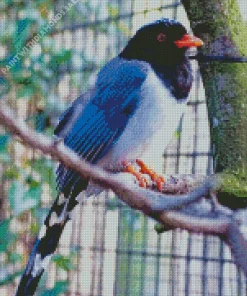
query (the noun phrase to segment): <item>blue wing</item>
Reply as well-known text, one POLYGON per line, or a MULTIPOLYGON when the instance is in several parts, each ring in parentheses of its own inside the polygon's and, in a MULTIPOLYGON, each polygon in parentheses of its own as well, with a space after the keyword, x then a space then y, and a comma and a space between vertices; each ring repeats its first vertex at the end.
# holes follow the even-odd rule
MULTIPOLYGON (((64 143, 82 157, 92 163, 97 163, 111 148, 117 141, 123 132, 130 118, 131 118, 139 104, 140 96, 136 94, 140 89, 147 76, 147 70, 141 62, 125 61, 117 57, 109 63, 100 71, 96 84, 96 90, 94 95, 85 107, 75 116, 77 110, 80 102, 75 100, 75 104, 70 107, 65 113, 55 131, 56 135, 64 137, 64 143)), ((69 192, 77 184, 80 179, 77 173, 60 165, 57 172, 57 179, 59 190, 69 192)))

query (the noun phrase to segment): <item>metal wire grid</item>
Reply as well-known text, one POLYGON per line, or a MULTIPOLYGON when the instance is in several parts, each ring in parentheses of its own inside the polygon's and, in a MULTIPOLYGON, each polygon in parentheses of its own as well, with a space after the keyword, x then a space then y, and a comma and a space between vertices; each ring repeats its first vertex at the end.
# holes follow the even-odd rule
MULTIPOLYGON (((68 246, 68 241, 80 248, 77 258, 77 269, 70 272, 68 276, 71 283, 69 295, 191 295, 246 295, 246 283, 242 272, 236 268, 227 248, 216 238, 199 235, 191 235, 184 231, 174 231, 158 236, 154 233, 152 221, 141 216, 124 205, 106 196, 85 202, 84 206, 78 210, 77 218, 72 226, 72 232, 65 233, 60 248, 60 252, 64 252, 68 246), (110 211, 109 209, 114 203, 116 208, 110 211), (136 236, 140 237, 138 242, 136 236)), ((195 81, 187 111, 182 122, 180 135, 170 146, 164 154, 166 173, 170 174, 183 173, 203 173, 209 174, 212 170, 212 157, 210 152, 209 135, 204 94, 199 72, 196 64, 194 63, 195 81)), ((143 17, 155 19, 162 16, 177 18, 183 22, 187 22, 181 4, 176 1, 160 1, 160 7, 150 8, 151 1, 145 1, 139 10, 134 8, 137 1, 108 1, 119 7, 120 14, 116 17, 108 17, 104 19, 98 19, 94 16, 88 21, 81 23, 66 24, 63 28, 55 31, 53 36, 62 35, 69 31, 73 45, 79 42, 83 43, 81 50, 93 50, 93 55, 97 56, 98 48, 103 45, 98 41, 100 35, 94 28, 102 24, 110 27, 112 23, 125 24, 131 32, 140 26, 137 21, 143 17), (93 44, 87 44, 88 36, 93 33, 93 44)), ((117 54, 128 38, 117 31, 107 42, 105 56, 106 60, 117 54)), ((58 82, 65 73, 78 73, 82 81, 88 73, 94 72, 94 68, 83 68, 73 69, 68 65, 58 75, 58 82)), ((67 276, 57 272, 54 281, 67 276)))
MULTIPOLYGON (((240 270, 236 268, 227 248, 216 238, 199 235, 191 235, 184 231, 177 230, 169 232, 159 236, 153 231, 154 222, 131 210, 108 194, 99 198, 88 200, 77 210, 74 222, 69 225, 61 240, 59 252, 65 255, 69 253, 69 246, 77 249, 76 268, 67 273, 56 269, 53 263, 48 274, 47 286, 51 288, 58 279, 68 279, 70 283, 68 295, 75 296, 93 295, 97 296, 110 295, 143 295, 147 296, 170 295, 174 296, 213 295, 218 296, 247 295, 245 278, 240 270)), ((119 30, 114 30, 114 27, 125 29, 133 33, 142 24, 160 17, 168 17, 181 20, 188 28, 189 24, 180 1, 172 1, 107 0, 102 2, 118 7, 119 15, 115 16, 105 16, 101 14, 88 14, 82 21, 79 17, 72 22, 65 16, 62 21, 52 33, 57 45, 85 52, 92 60, 91 64, 72 65, 68 64, 60 70, 55 78, 59 87, 53 91, 61 99, 61 103, 72 101, 83 91, 89 87, 89 76, 93 77, 102 64, 117 54, 129 38, 119 30), (101 33, 96 29, 100 27, 107 28, 106 33, 101 33), (80 81, 79 85, 75 85, 74 81, 80 81)), ((205 97, 197 64, 193 62, 195 81, 186 113, 183 119, 179 133, 165 152, 164 156, 165 170, 166 174, 189 173, 199 173, 208 174, 212 172, 212 156, 210 151, 209 134, 207 119, 205 97)), ((54 14, 68 2, 64 0, 56 2, 54 14)))

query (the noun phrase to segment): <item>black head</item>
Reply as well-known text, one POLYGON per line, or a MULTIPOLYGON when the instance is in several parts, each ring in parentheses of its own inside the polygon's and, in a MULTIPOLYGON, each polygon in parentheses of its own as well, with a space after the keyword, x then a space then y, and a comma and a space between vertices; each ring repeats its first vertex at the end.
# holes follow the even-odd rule
POLYGON ((128 59, 134 59, 143 60, 148 62, 152 64, 166 65, 179 64, 183 60, 185 56, 185 52, 189 47, 194 46, 201 46, 202 42, 200 39, 193 36, 189 36, 184 26, 180 23, 174 20, 170 20, 166 18, 159 20, 141 27, 131 39, 123 51, 121 52, 120 57, 128 59))

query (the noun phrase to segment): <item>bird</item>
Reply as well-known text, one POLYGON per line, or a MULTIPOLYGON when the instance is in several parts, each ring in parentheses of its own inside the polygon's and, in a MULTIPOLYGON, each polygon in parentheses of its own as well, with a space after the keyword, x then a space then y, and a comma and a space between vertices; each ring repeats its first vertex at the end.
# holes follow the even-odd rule
MULTIPOLYGON (((141 187, 147 187, 146 173, 148 174, 161 190, 165 180, 150 168, 146 164, 141 158, 148 150, 154 157, 162 153, 170 141, 178 126, 185 109, 193 79, 191 66, 186 53, 189 47, 199 47, 203 45, 202 40, 188 33, 184 26, 176 20, 163 18, 140 27, 118 55, 109 61, 98 73, 94 88, 85 104, 83 95, 76 99, 62 115, 54 132, 56 139, 61 139, 70 148, 82 158, 113 173, 126 172, 133 174, 141 187)), ((93 186, 97 187, 90 179, 81 177, 78 173, 60 163, 56 172, 58 195, 45 220, 27 264, 16 293, 17 296, 29 296, 34 294, 39 281, 57 247, 60 237, 67 222, 71 219, 71 215, 78 202, 78 197, 83 191, 89 195, 101 192, 103 188, 92 190, 93 186)))

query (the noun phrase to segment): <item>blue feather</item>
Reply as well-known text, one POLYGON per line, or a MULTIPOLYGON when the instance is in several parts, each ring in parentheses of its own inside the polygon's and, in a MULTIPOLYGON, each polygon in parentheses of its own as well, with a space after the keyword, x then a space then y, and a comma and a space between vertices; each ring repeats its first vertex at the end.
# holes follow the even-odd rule
MULTIPOLYGON (((64 143, 83 158, 93 163, 96 163, 105 156, 117 141, 123 132, 129 120, 133 115, 139 104, 140 96, 136 94, 140 89, 147 76, 147 69, 143 67, 143 64, 136 62, 128 61, 118 58, 116 58, 111 61, 99 72, 96 84, 96 91, 94 95, 82 111, 78 115, 73 125, 64 137, 64 143)), ((58 186, 61 191, 72 189, 73 182, 78 182, 80 178, 77 173, 60 165, 57 171, 57 176, 58 186)), ((63 135, 63 131, 66 127, 72 117, 78 103, 74 106, 72 105, 69 110, 64 113, 56 130, 57 135, 63 135)))

